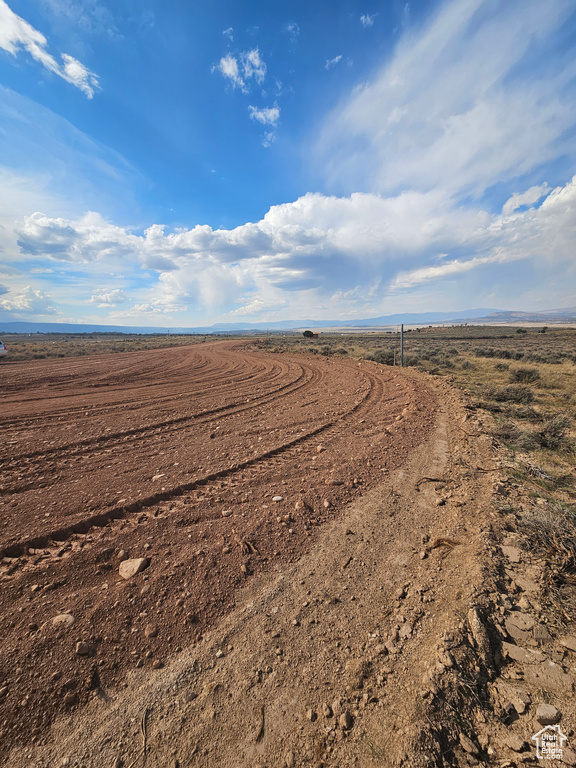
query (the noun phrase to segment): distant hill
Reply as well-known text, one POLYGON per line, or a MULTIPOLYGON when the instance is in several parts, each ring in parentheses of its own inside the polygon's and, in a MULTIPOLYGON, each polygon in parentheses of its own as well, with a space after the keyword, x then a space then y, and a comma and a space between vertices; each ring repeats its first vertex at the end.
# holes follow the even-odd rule
POLYGON ((478 308, 464 311, 418 313, 402 313, 371 318, 350 320, 329 320, 295 319, 271 322, 257 322, 219 323, 208 326, 192 327, 172 327, 168 328, 151 326, 120 326, 72 323, 35 323, 20 321, 4 321, 0 319, 0 333, 107 333, 130 334, 218 334, 231 333, 300 330, 306 328, 376 328, 402 324, 411 325, 460 324, 464 323, 485 324, 540 323, 544 325, 552 323, 576 323, 576 308, 568 308, 531 312, 478 308))

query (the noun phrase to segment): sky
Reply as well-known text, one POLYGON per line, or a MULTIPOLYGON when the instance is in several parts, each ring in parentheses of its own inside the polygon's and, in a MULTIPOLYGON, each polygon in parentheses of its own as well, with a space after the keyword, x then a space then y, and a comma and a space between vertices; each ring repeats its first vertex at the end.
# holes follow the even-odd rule
POLYGON ((576 306, 576 6, 572 0, 275 0, 212 0, 208 3, 165 0, 0 0, 0 320, 178 327, 291 319, 360 319, 395 313, 491 308, 532 311, 576 306))

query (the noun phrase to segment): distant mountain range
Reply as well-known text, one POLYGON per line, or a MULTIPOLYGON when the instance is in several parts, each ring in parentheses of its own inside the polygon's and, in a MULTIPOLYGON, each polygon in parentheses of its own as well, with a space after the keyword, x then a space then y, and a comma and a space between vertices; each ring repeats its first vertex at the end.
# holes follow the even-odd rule
POLYGON ((196 327, 171 327, 169 331, 166 327, 122 326, 64 323, 37 323, 18 321, 4 321, 0 319, 0 333, 107 333, 140 334, 219 334, 230 333, 302 330, 306 328, 326 328, 373 329, 398 325, 473 324, 527 324, 576 323, 576 307, 534 312, 526 312, 479 308, 468 310, 448 312, 414 313, 404 313, 357 320, 289 320, 253 323, 246 322, 232 323, 219 323, 208 326, 196 327))

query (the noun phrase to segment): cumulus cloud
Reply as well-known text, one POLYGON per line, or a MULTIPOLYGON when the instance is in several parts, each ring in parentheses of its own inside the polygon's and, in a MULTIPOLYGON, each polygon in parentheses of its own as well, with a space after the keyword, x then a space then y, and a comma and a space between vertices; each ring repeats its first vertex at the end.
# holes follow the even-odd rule
POLYGON ((341 54, 339 55, 338 55, 332 59, 328 60, 326 60, 325 67, 326 70, 329 70, 335 67, 342 59, 343 58, 341 54))
POLYGON ((275 126, 279 119, 280 115, 280 109, 276 104, 275 107, 259 109, 253 106, 249 106, 250 115, 251 119, 255 120, 265 125, 270 125, 275 126))
POLYGON ((502 211, 505 214, 510 214, 519 208, 526 205, 533 205, 545 196, 550 190, 548 184, 544 183, 543 185, 532 187, 523 193, 515 193, 504 205, 502 211))
POLYGON ((105 307, 111 307, 125 303, 128 299, 127 293, 120 289, 101 289, 92 295, 88 303, 96 303, 100 308, 105 307))
POLYGON ((95 91, 99 89, 99 82, 97 76, 84 65, 73 57, 65 53, 61 55, 62 61, 61 65, 47 50, 47 40, 44 35, 10 9, 4 0, 0 0, 0 47, 15 57, 20 49, 26 50, 34 60, 41 64, 44 68, 62 78, 81 90, 90 100, 93 96, 95 91))
MULTIPOLYGON (((36 213, 21 224, 20 247, 58 261, 83 263, 100 258, 137 263, 158 273, 158 281, 146 303, 164 312, 181 312, 191 308, 222 311, 236 303, 257 308, 255 301, 292 304, 304 296, 320 304, 335 296, 351 310, 363 296, 366 303, 382 301, 384 297, 419 286, 444 284, 493 266, 521 263, 535 270, 546 269, 551 276, 573 271, 573 244, 576 231, 576 179, 549 192, 540 206, 505 214, 493 214, 479 208, 463 208, 441 191, 402 193, 391 198, 362 192, 343 197, 308 194, 291 203, 271 207, 262 219, 228 230, 201 225, 169 233, 162 225, 152 225, 141 236, 114 226, 92 213, 78 220, 52 219, 36 213)), ((119 304, 124 292, 103 290, 93 293, 93 303, 119 304)))
POLYGON ((575 8, 571 0, 515 0, 495 5, 489 0, 453 0, 444 4, 419 31, 402 37, 392 57, 362 91, 345 99, 328 117, 314 152, 322 159, 323 169, 334 188, 343 193, 356 189, 391 194, 407 188, 422 191, 438 188, 462 198, 480 198, 491 185, 519 178, 564 153, 574 155, 571 135, 576 107, 574 60, 561 57, 551 61, 547 51, 552 39, 575 8))
POLYGON ((239 57, 229 54, 221 58, 219 63, 212 69, 218 71, 231 82, 234 88, 238 88, 247 94, 248 90, 248 81, 253 80, 258 84, 262 84, 265 78, 267 69, 265 62, 262 60, 258 48, 253 49, 240 53, 239 57))
POLYGON ((40 290, 34 289, 30 286, 26 286, 20 292, 13 292, 5 299, 0 299, 0 307, 17 315, 55 315, 59 314, 58 310, 54 307, 52 297, 40 290))

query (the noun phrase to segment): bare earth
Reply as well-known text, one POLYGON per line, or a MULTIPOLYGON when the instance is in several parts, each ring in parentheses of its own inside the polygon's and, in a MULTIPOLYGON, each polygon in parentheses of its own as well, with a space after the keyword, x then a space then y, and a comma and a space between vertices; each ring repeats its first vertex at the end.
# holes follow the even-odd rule
MULTIPOLYGON (((446 382, 365 362, 268 355, 230 341, 138 353, 3 365, 0 525, 0 760, 12 767, 228 766, 511 765, 536 759, 530 740, 536 703, 555 701, 573 723, 573 672, 553 630, 539 664, 553 663, 552 683, 524 674, 523 659, 512 661, 501 641, 513 643, 502 622, 514 610, 546 623, 537 599, 515 606, 523 589, 514 580, 514 569, 532 569, 532 583, 538 590, 538 564, 512 550, 496 546, 515 532, 517 521, 494 510, 493 495, 519 492, 507 486, 495 445, 446 382), (506 683, 523 679, 530 703, 514 719, 507 716, 506 683), (146 557, 146 568, 127 580, 118 575, 121 561, 146 557), (512 732, 529 743, 517 751, 505 741, 512 732)), ((531 636, 524 645, 541 647, 531 636)))

